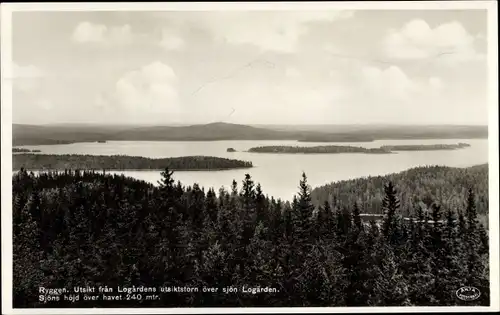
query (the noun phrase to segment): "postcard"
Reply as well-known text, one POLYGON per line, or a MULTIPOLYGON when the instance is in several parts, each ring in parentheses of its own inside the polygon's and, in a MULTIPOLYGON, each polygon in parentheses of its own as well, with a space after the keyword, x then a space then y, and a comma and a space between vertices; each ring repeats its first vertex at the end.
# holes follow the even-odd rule
POLYGON ((464 312, 499 310, 498 235, 498 32, 497 3, 492 1, 355 2, 103 3, 7 3, 1 5, 2 251, 2 311, 6 314, 190 313, 387 312, 459 311, 464 312))

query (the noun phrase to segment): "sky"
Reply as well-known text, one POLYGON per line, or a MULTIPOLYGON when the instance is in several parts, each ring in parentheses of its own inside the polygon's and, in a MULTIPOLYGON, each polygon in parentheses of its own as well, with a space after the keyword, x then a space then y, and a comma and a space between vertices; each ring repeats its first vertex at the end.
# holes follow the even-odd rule
POLYGON ((488 124, 487 69, 487 10, 323 10, 319 11, 135 11, 13 12, 12 19, 13 92, 13 123, 40 124, 67 123, 144 124, 159 125, 222 122, 248 124, 488 124))

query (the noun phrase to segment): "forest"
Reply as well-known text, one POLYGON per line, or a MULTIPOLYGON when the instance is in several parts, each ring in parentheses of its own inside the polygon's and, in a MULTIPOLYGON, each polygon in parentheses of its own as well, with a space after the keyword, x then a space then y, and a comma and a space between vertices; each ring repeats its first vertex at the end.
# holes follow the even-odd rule
POLYGON ((174 170, 221 170, 241 168, 250 168, 253 166, 251 162, 216 157, 204 156, 188 156, 169 158, 154 159, 136 156, 116 155, 109 156, 99 155, 86 155, 32 154, 12 154, 13 170, 18 170, 25 168, 35 170, 54 170, 77 169, 102 170, 161 170, 167 168, 174 170))
POLYGON ((417 167, 398 173, 381 176, 372 176, 340 181, 314 188, 311 193, 313 201, 316 205, 321 205, 326 201, 348 206, 356 202, 363 208, 366 213, 383 214, 382 201, 384 197, 383 190, 384 184, 389 181, 399 188, 399 199, 402 206, 401 211, 402 215, 408 216, 419 207, 426 209, 430 207, 433 202, 437 202, 446 208, 459 209, 465 205, 463 197, 466 193, 469 186, 475 187, 477 211, 482 223, 487 225, 489 200, 488 196, 488 163, 466 168, 457 168, 441 166, 431 166, 417 167))
POLYGON ((39 150, 32 150, 24 148, 12 148, 12 152, 15 153, 23 153, 38 152, 42 152, 39 150))
POLYGON ((261 153, 293 153, 316 154, 354 153, 381 154, 386 154, 391 153, 394 151, 425 151, 448 150, 455 150, 471 146, 465 143, 460 143, 458 144, 441 144, 419 145, 386 145, 379 148, 366 148, 354 146, 339 146, 335 145, 302 147, 298 146, 268 146, 254 147, 249 149, 248 152, 261 153))
MULTIPOLYGON (((314 205, 305 173, 298 181, 298 192, 291 202, 267 196, 260 185, 247 173, 241 182, 233 181, 230 189, 203 188, 198 185, 186 186, 174 181, 174 173, 166 168, 158 185, 119 175, 74 170, 34 173, 23 169, 13 175, 13 307, 18 308, 47 307, 156 307, 341 306, 465 306, 490 305, 488 231, 478 220, 477 193, 481 188, 470 184, 467 179, 443 181, 442 186, 460 185, 462 204, 452 207, 428 200, 429 207, 416 207, 410 215, 416 220, 403 220, 403 214, 409 211, 401 200, 405 193, 424 199, 425 188, 412 191, 400 181, 385 181, 378 189, 382 197, 379 205, 385 214, 380 222, 362 222, 360 213, 371 212, 355 201, 351 204, 326 201, 319 206, 314 205), (118 300, 39 302, 39 288, 72 288, 76 286, 143 287, 218 287, 220 292, 177 292, 161 293, 159 300, 142 299, 118 300), (454 293, 463 286, 475 286, 482 293, 476 301, 461 301, 454 293), (270 292, 248 293, 247 287, 271 288, 270 292), (237 292, 222 293, 228 287, 237 288, 237 292)), ((351 182, 345 192, 355 197, 366 188, 358 188, 351 182)), ((429 173, 444 171, 430 167, 429 173)))
POLYGON ((392 153, 388 150, 376 148, 366 148, 351 146, 342 146, 330 145, 328 146, 313 146, 309 147, 291 146, 267 146, 253 147, 248 150, 248 152, 259 153, 288 153, 297 154, 295 153, 304 154, 325 154, 348 153, 357 153, 380 154, 385 154, 392 153))
POLYGON ((447 150, 453 150, 465 148, 471 146, 466 143, 459 143, 457 144, 440 144, 418 145, 390 145, 382 146, 381 149, 385 149, 391 151, 424 151, 447 150))

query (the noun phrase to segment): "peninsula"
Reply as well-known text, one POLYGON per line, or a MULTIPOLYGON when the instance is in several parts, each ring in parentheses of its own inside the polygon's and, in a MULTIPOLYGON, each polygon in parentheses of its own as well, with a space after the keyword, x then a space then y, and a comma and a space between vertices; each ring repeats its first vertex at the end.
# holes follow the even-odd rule
POLYGON ((385 149, 391 151, 425 151, 448 150, 453 150, 460 149, 468 147, 470 147, 470 144, 464 143, 460 143, 456 144, 441 144, 419 145, 391 145, 383 146, 380 148, 385 149))
POLYGON ((110 156, 96 155, 63 155, 41 154, 13 154, 13 170, 18 170, 22 168, 37 170, 62 170, 66 169, 115 170, 162 170, 166 168, 178 171, 193 171, 200 170, 209 171, 245 168, 249 168, 253 167, 252 162, 207 156, 190 156, 167 158, 154 159, 136 156, 114 155, 110 156))
POLYGON ((304 154, 327 154, 350 153, 355 153, 378 154, 390 154, 391 151, 380 148, 367 148, 351 146, 339 146, 331 145, 329 146, 312 146, 308 147, 290 146, 268 146, 254 147, 249 149, 248 152, 259 153, 281 153, 304 154))
POLYGON ((15 153, 29 153, 42 152, 39 150, 33 150, 22 148, 12 148, 12 152, 15 153))

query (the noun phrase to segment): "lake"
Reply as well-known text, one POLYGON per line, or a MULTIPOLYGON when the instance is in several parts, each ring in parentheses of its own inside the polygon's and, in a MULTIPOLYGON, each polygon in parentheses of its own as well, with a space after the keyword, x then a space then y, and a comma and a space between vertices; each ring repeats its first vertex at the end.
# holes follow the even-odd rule
MULTIPOLYGON (((104 143, 81 143, 58 145, 20 146, 25 148, 41 150, 40 154, 65 154, 124 155, 158 158, 199 155, 212 156, 251 161, 255 168, 220 171, 175 171, 174 178, 186 185, 197 183, 207 188, 212 187, 217 189, 222 186, 229 188, 234 178, 240 186, 245 174, 249 172, 255 182, 260 182, 264 192, 270 196, 290 200, 297 191, 302 172, 306 173, 310 185, 314 187, 336 181, 368 176, 384 175, 405 170, 416 166, 435 165, 458 167, 466 167, 488 162, 488 139, 438 139, 434 140, 383 140, 371 142, 341 143, 320 143, 289 141, 244 141, 180 142, 124 141, 112 141, 104 143), (376 148, 383 145, 418 144, 456 144, 460 142, 468 143, 472 147, 448 151, 404 151, 393 154, 362 154, 358 153, 326 154, 271 154, 242 152, 252 147, 274 145, 310 146, 327 145, 344 145, 376 148), (226 152, 227 148, 233 148, 239 152, 226 152)), ((160 171, 116 171, 128 176, 154 183, 160 179, 160 171)))

